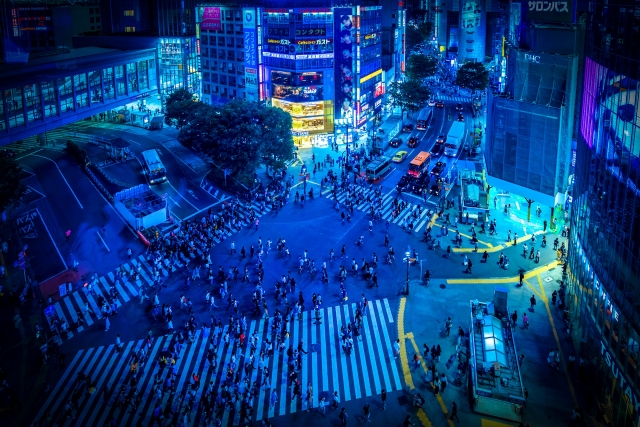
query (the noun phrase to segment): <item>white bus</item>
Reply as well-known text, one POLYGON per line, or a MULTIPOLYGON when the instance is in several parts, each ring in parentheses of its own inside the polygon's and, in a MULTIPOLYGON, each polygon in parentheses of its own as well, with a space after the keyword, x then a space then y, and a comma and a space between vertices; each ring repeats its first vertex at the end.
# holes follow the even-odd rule
POLYGON ((366 175, 369 181, 376 181, 380 179, 391 167, 391 159, 385 156, 381 156, 370 163, 366 168, 366 175))
POLYGON ((426 130, 427 128, 430 124, 432 120, 433 116, 433 111, 430 107, 425 109, 421 110, 416 121, 416 129, 419 130, 426 130))
POLYGON ((156 184, 161 183, 166 181, 166 171, 164 166, 162 163, 156 150, 153 149, 142 152, 143 160, 143 165, 144 171, 148 178, 150 184, 156 184))

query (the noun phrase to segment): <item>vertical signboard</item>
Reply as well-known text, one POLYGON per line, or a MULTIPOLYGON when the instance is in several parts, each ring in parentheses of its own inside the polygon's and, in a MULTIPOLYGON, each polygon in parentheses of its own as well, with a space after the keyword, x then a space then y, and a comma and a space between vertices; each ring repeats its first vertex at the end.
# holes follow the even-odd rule
POLYGON ((353 123, 355 103, 353 73, 355 62, 355 40, 356 36, 355 32, 354 19, 352 8, 336 8, 334 11, 334 34, 336 35, 335 66, 335 73, 336 91, 335 98, 336 104, 335 117, 341 119, 347 119, 353 123))
POLYGON ((207 30, 216 31, 222 29, 221 24, 221 7, 204 7, 202 19, 200 26, 201 30, 207 30))
POLYGON ((255 9, 245 8, 243 11, 243 26, 244 42, 245 76, 245 99, 252 101, 259 101, 258 88, 258 74, 257 70, 258 64, 256 31, 256 16, 255 9))

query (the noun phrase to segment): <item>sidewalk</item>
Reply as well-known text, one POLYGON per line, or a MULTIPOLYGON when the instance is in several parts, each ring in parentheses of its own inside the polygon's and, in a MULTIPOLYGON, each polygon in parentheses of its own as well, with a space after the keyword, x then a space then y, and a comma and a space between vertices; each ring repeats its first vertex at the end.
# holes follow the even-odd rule
MULTIPOLYGON (((489 279, 483 284, 464 283, 425 287, 413 285, 414 291, 400 304, 406 313, 398 318, 400 329, 400 318, 405 319, 399 334, 404 336, 401 354, 405 376, 426 399, 427 412, 434 426, 446 421, 451 425, 446 411, 450 410, 452 400, 457 403, 461 425, 478 425, 478 415, 484 421, 494 420, 490 416, 473 413, 467 389, 467 375, 462 382, 455 382, 458 361, 449 366, 446 362, 456 350, 458 325, 462 327, 468 335, 470 313, 469 300, 492 301, 495 284, 489 279), (433 395, 432 386, 426 379, 427 361, 422 358, 423 343, 430 347, 440 344, 442 351, 441 361, 436 363, 437 371, 445 373, 448 380, 446 390, 437 397, 433 395), (453 324, 450 336, 444 334, 444 325, 447 317, 451 317, 453 324), (412 360, 416 352, 420 358, 420 367, 416 368, 412 360)), ((522 288, 508 288, 508 312, 516 310, 521 314, 527 310, 531 327, 525 330, 519 322, 515 335, 516 351, 526 356, 521 367, 523 386, 529 390, 529 403, 523 410, 523 422, 533 426, 552 425, 560 426, 571 425, 570 415, 576 400, 573 384, 577 380, 573 372, 567 372, 567 359, 574 351, 572 343, 564 339, 566 334, 561 330, 556 330, 562 323, 560 310, 550 303, 551 292, 556 289, 561 275, 561 268, 556 269, 528 278, 522 288), (551 369, 545 360, 550 348, 560 347, 562 359, 560 372, 551 369), (534 311, 527 309, 532 292, 539 302, 534 311)), ((518 424, 497 418, 498 425, 514 425, 518 424)))

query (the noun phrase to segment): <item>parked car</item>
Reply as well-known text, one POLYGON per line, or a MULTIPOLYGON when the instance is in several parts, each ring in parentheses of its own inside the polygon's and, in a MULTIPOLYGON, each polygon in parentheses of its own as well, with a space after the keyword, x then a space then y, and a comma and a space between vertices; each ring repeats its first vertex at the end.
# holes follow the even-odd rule
POLYGON ((392 159, 392 162, 396 163, 400 163, 405 159, 407 155, 407 151, 399 151, 397 152, 396 152, 392 159))
POLYGON ((407 142, 407 146, 410 148, 414 148, 418 145, 419 139, 416 137, 410 137, 407 142))
POLYGON ((438 177, 440 176, 446 167, 446 163, 441 161, 438 161, 434 166, 431 171, 430 173, 435 176, 438 177))
POLYGON ((398 137, 396 137, 391 139, 390 143, 389 143, 391 147, 396 148, 400 147, 401 146, 403 142, 402 138, 398 137))
POLYGON ((442 134, 440 134, 436 139, 436 144, 444 144, 446 141, 446 135, 442 134))
POLYGON ((412 124, 406 124, 402 126, 402 132, 412 132, 414 127, 414 125, 412 124))
POLYGON ((435 144, 431 150, 430 151, 430 152, 432 156, 441 155, 443 151, 443 145, 441 144, 435 144))
POLYGON ((444 108, 444 104, 441 100, 437 100, 435 106, 438 108, 444 108))

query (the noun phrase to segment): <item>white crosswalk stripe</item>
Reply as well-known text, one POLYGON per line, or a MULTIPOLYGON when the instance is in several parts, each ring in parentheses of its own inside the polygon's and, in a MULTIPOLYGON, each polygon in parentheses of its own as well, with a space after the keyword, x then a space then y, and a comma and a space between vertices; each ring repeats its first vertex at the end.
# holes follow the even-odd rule
MULTIPOLYGON (((124 279, 115 280, 114 272, 112 271, 103 276, 98 277, 93 287, 95 295, 90 294, 87 286, 74 291, 54 303, 55 317, 48 317, 50 324, 56 316, 60 324, 65 324, 69 326, 66 335, 67 340, 72 338, 75 334, 84 330, 86 326, 73 327, 78 319, 77 312, 81 313, 87 327, 97 322, 103 318, 100 310, 99 299, 110 300, 110 290, 113 285, 117 289, 118 294, 114 301, 117 307, 132 300, 140 297, 141 288, 153 285, 153 275, 152 268, 142 256, 137 257, 139 258, 122 264, 125 270, 129 272, 136 264, 140 264, 140 278, 134 283, 124 279), (90 311, 84 309, 87 302, 90 311)), ((250 226, 248 219, 252 209, 257 218, 271 211, 270 207, 265 208, 264 213, 260 211, 260 204, 254 202, 241 204, 236 209, 244 216, 245 220, 241 221, 235 229, 227 223, 223 230, 227 237, 239 231, 241 227, 246 227, 250 226)), ((172 272, 190 262, 181 254, 181 261, 176 262, 172 268, 172 272)), ((169 275, 168 266, 170 261, 164 260, 161 272, 163 279, 169 275)), ((214 241, 217 245, 223 241, 214 236, 214 241)), ((218 219, 219 213, 214 217, 218 219)))
MULTIPOLYGON (((192 386, 190 381, 194 373, 200 377, 200 384, 195 393, 196 403, 191 412, 190 425, 201 425, 206 417, 204 405, 198 405, 211 380, 214 384, 214 392, 221 392, 232 357, 243 355, 237 365, 251 385, 263 375, 257 361, 249 373, 243 368, 250 354, 248 340, 239 348, 239 341, 234 339, 231 345, 219 344, 216 358, 218 370, 212 369, 204 355, 211 346, 211 331, 198 330, 192 343, 187 342, 176 362, 177 373, 172 392, 163 394, 158 403, 153 389, 156 373, 164 381, 170 374, 171 368, 162 369, 158 362, 160 355, 170 350, 174 335, 158 337, 152 343, 148 351, 149 357, 139 365, 137 372, 137 385, 141 398, 136 409, 117 405, 119 391, 124 390, 127 394, 131 389, 131 357, 144 345, 144 340, 126 343, 120 352, 112 345, 80 350, 73 358, 55 388, 41 407, 34 421, 40 420, 48 414, 66 426, 101 426, 113 417, 118 426, 151 425, 155 406, 160 403, 162 408, 169 406, 174 410, 165 421, 177 425, 181 410, 186 405, 188 398, 181 402, 179 396, 184 396, 192 386), (91 377, 95 392, 90 393, 85 389, 78 402, 78 409, 72 411, 73 419, 65 420, 65 405, 82 383, 79 373, 91 377)), ((286 341, 286 346, 296 348, 300 341, 304 341, 307 353, 303 356, 298 375, 302 395, 294 398, 289 377, 291 372, 286 352, 280 353, 276 348, 274 356, 266 359, 266 366, 270 372, 269 388, 260 387, 251 398, 251 421, 260 421, 266 416, 275 417, 308 409, 307 386, 309 382, 313 385, 312 407, 317 409, 319 400, 324 397, 329 406, 332 402, 331 397, 336 390, 342 402, 380 394, 383 388, 388 392, 402 389, 401 370, 393 356, 390 328, 394 322, 387 299, 369 302, 362 324, 362 341, 354 337, 354 347, 349 356, 343 352, 340 327, 354 321, 356 314, 356 304, 349 304, 321 309, 321 322, 317 322, 313 312, 304 312, 301 320, 293 319, 291 325, 291 335, 286 341), (275 405, 270 405, 270 396, 274 389, 279 398, 275 405)), ((231 402, 217 413, 225 427, 241 425, 241 402, 231 402)), ((249 338, 255 330, 259 336, 258 355, 264 341, 269 338, 274 319, 250 321, 246 333, 249 338)), ((240 392, 246 387, 241 379, 240 392)))
POLYGON ((442 101, 449 101, 463 103, 469 103, 473 102, 471 97, 461 96, 441 95, 440 94, 437 98, 442 101))
MULTIPOLYGON (((436 206, 436 202, 431 200, 425 201, 417 195, 408 200, 406 196, 414 196, 408 193, 403 193, 400 199, 404 199, 408 205, 405 209, 398 214, 394 216, 394 202, 395 198, 392 193, 383 196, 381 205, 378 209, 381 213, 382 219, 396 225, 402 225, 405 219, 407 224, 414 223, 414 232, 420 232, 431 219, 429 212, 433 213, 436 206), (427 208, 418 209, 418 205, 424 205, 428 205, 427 208)), ((368 215, 370 210, 370 203, 365 201, 354 208, 368 215)), ((346 192, 338 191, 337 201, 342 205, 345 203, 347 196, 346 192)), ((335 200, 331 190, 325 189, 322 193, 324 197, 330 200, 335 200)), ((374 197, 375 190, 365 189, 363 190, 364 200, 369 196, 374 197)))

